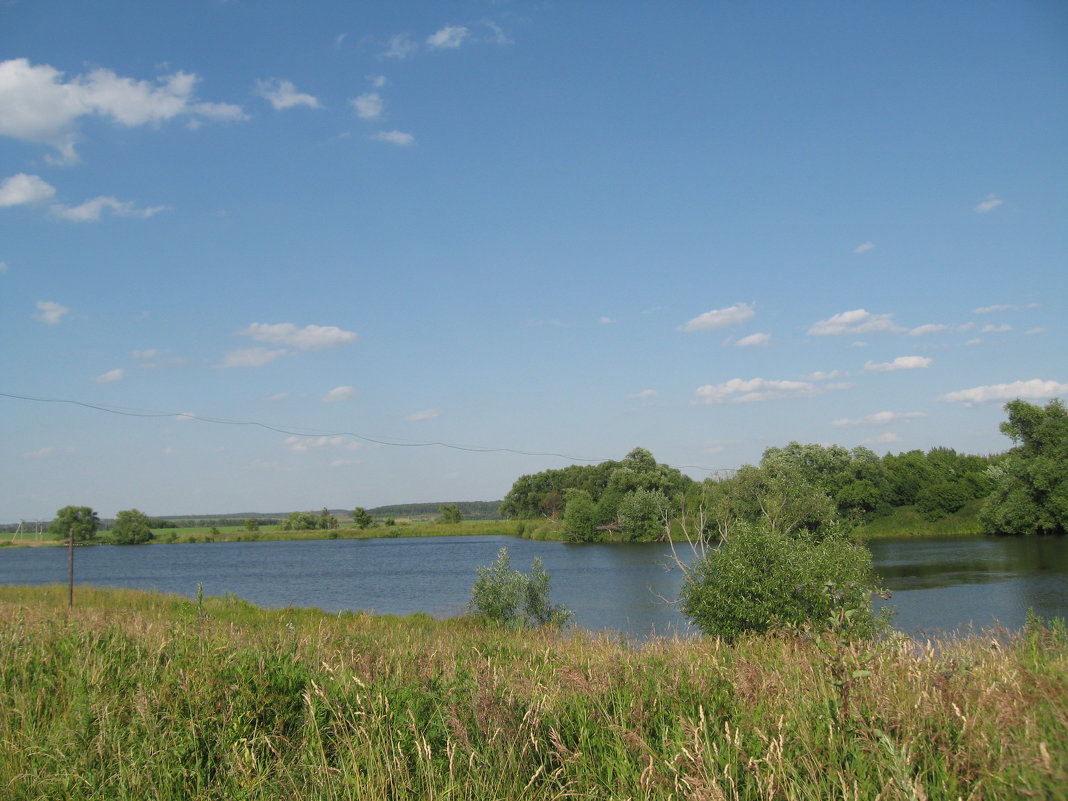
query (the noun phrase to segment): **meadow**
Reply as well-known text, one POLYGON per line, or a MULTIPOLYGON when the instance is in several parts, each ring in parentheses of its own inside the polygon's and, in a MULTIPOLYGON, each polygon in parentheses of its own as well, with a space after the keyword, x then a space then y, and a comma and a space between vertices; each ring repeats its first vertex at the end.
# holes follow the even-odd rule
POLYGON ((925 644, 902 638, 847 644, 825 634, 742 637, 730 646, 717 639, 655 639, 644 644, 568 630, 509 631, 469 618, 393 617, 299 609, 264 610, 232 597, 191 599, 141 592, 77 587, 74 610, 67 611, 65 587, 0 587, 0 740, 0 788, 7 799, 556 799, 1054 799, 1068 797, 1068 639, 1063 624, 1033 621, 1017 635, 998 631, 925 644))

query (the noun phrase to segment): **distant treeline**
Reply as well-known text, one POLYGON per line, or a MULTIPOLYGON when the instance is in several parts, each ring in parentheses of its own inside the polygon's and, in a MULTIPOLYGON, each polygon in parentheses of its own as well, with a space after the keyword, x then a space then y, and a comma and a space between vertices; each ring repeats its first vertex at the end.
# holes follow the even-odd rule
MULTIPOLYGON (((441 503, 416 503, 408 504, 389 505, 368 509, 368 513, 377 518, 422 518, 429 519, 438 517, 440 513, 441 503)), ((480 501, 452 502, 460 511, 464 520, 499 520, 503 519, 500 509, 501 501, 480 501)))

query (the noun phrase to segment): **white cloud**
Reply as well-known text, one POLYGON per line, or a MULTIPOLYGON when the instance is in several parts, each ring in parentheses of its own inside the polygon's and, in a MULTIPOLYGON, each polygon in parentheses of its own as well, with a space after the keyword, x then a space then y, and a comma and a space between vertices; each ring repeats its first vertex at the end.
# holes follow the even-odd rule
POLYGON ((982 343, 982 338, 973 338, 969 340, 964 344, 971 346, 978 345, 982 343))
POLYGON ((46 446, 34 451, 25 453, 24 456, 30 458, 45 458, 56 452, 56 448, 51 446, 46 446))
POLYGON ((772 337, 769 333, 755 333, 738 340, 735 344, 738 347, 751 347, 755 346, 764 347, 770 345, 772 337))
POLYGON ((159 354, 158 349, 146 349, 142 350, 134 350, 131 355, 134 360, 143 360, 156 358, 159 354))
POLYGON ((415 136, 409 133, 394 130, 392 131, 384 131, 376 133, 369 138, 375 141, 379 141, 401 146, 410 146, 415 142, 415 136))
POLYGON ((347 466, 355 463, 354 460, 344 459, 335 459, 328 463, 328 468, 337 468, 347 466))
POLYGON ((627 399, 646 399, 654 397, 659 393, 652 389, 646 389, 635 393, 627 395, 627 399))
POLYGON ((315 350, 335 347, 353 342, 357 339, 357 333, 350 331, 346 331, 334 326, 326 326, 310 325, 300 328, 291 323, 265 324, 255 322, 238 334, 248 336, 257 341, 275 344, 285 344, 301 350, 315 350))
POLYGON ((55 194, 55 189, 38 176, 19 173, 5 179, 0 185, 0 208, 41 202, 50 198, 55 194))
POLYGON ((926 324, 915 327, 908 332, 910 336, 923 336, 941 332, 947 330, 950 326, 943 324, 926 324))
POLYGON ((103 116, 127 127, 160 123, 179 116, 225 120, 244 120, 246 116, 241 107, 231 104, 197 102, 194 92, 199 76, 181 71, 157 78, 155 82, 132 80, 104 68, 64 81, 62 72, 48 65, 32 65, 25 57, 0 62, 0 134, 26 141, 48 144, 59 150, 60 161, 74 161, 75 122, 81 117, 91 115, 103 116))
POLYGON ((69 312, 68 308, 58 303, 51 301, 39 301, 35 304, 38 311, 32 316, 37 319, 47 324, 52 325, 58 324, 63 316, 69 312))
POLYGON ((398 34, 389 40, 386 51, 382 55, 384 57, 391 58, 404 59, 419 47, 411 38, 408 34, 398 34))
POLYGON ((429 36, 426 40, 427 45, 434 49, 454 49, 459 47, 463 42, 469 33, 468 28, 461 26, 446 26, 429 36))
POLYGON ((803 376, 806 380, 813 381, 824 381, 829 380, 847 375, 844 371, 837 370, 831 371, 816 371, 805 376, 803 376))
POLYGON ((121 368, 116 368, 99 375, 92 379, 97 383, 109 383, 121 380, 124 376, 124 370, 121 368))
POLYGON ((755 402, 782 398, 807 397, 819 394, 826 390, 809 382, 786 380, 767 380, 760 378, 746 380, 735 378, 718 385, 703 385, 696 390, 697 399, 696 403, 709 404, 725 402, 755 402))
POLYGON ((906 421, 926 416, 924 413, 918 412, 899 413, 890 411, 884 411, 858 418, 841 418, 833 421, 832 425, 836 427, 850 427, 872 425, 886 425, 897 422, 906 421))
POLYGON ((597 319, 600 324, 612 324, 616 322, 616 320, 612 318, 606 316, 602 316, 597 319))
POLYGON ((194 413, 190 412, 185 412, 179 414, 175 416, 175 420, 182 422, 189 422, 198 419, 194 413))
POLYGON ((340 402, 351 398, 355 396, 357 392, 355 388, 351 386, 339 386, 326 393, 322 399, 323 402, 329 403, 340 402))
POLYGON ((344 436, 333 436, 305 437, 291 436, 283 442, 290 450, 296 452, 304 452, 322 449, 335 449, 356 450, 360 444, 344 436))
POLYGON ((1005 401, 1017 399, 1043 399, 1068 394, 1068 383, 1037 379, 1025 381, 1017 381, 1009 383, 981 386, 949 393, 940 397, 939 400, 950 402, 962 402, 968 405, 993 401, 1005 401))
POLYGON ((983 314, 996 313, 1016 309, 1015 305, 1005 304, 990 305, 992 306, 981 307, 973 309, 973 314, 983 314))
POLYGON ((440 416, 440 412, 435 409, 427 409, 413 413, 405 417, 404 419, 410 421, 420 421, 432 419, 440 416))
POLYGON ((901 439, 900 435, 892 432, 885 432, 872 438, 866 439, 862 442, 866 444, 887 444, 897 442, 901 439))
POLYGON ((690 320, 677 330, 689 332, 714 329, 743 322, 752 318, 755 312, 749 304, 739 303, 726 308, 710 310, 690 320))
MULTIPOLYGON (((1038 327, 1027 330, 1025 333, 1028 335, 1034 335, 1044 333, 1046 329, 1039 327, 1038 327)), ((4 271, 3 270, 3 265, 4 264, 0 263, 0 272, 4 271)))
POLYGON ((979 214, 985 214, 992 211, 1002 204, 1002 200, 997 198, 994 194, 990 194, 981 202, 975 207, 975 212, 979 214))
POLYGON ((219 366, 223 368, 248 367, 257 367, 265 365, 286 354, 288 350, 273 350, 265 348, 258 347, 233 350, 225 355, 223 363, 219 366))
POLYGON ((383 108, 383 101, 381 95, 376 92, 367 92, 349 101, 355 110, 358 117, 362 119, 376 119, 381 115, 383 108))
POLYGON ((368 79, 374 88, 382 88, 387 85, 387 80, 386 76, 382 75, 376 75, 378 76, 373 76, 368 79))
POLYGON ((895 358, 892 362, 876 363, 869 360, 864 367, 864 371, 879 372, 888 372, 923 368, 927 368, 933 363, 933 359, 928 357, 914 356, 903 356, 895 358))
POLYGON ((1013 330, 1013 326, 1009 324, 1002 324, 998 325, 988 324, 981 329, 982 333, 1004 333, 1013 330))
POLYGON ((856 309, 834 315, 826 320, 819 321, 811 326, 807 333, 818 336, 883 332, 890 332, 895 333, 904 330, 892 322, 892 314, 873 314, 864 309, 856 309))
POLYGON ((853 251, 854 254, 862 254, 870 251, 875 249, 875 244, 870 241, 866 241, 856 247, 853 251))
POLYGON ((53 204, 50 209, 54 215, 69 221, 80 222, 98 221, 106 208, 116 216, 150 218, 161 211, 166 210, 167 206, 158 206, 138 209, 132 201, 120 201, 110 196, 100 196, 73 207, 69 207, 61 204, 53 204))
POLYGON ((309 94, 298 92, 294 84, 287 80, 273 79, 271 80, 258 80, 256 89, 257 93, 269 101, 275 110, 283 110, 299 106, 306 106, 310 108, 320 108, 321 104, 317 98, 309 94))
POLYGON ((5 262, 1 261, 0 262, 0 274, 5 273, 7 272, 8 266, 5 262))

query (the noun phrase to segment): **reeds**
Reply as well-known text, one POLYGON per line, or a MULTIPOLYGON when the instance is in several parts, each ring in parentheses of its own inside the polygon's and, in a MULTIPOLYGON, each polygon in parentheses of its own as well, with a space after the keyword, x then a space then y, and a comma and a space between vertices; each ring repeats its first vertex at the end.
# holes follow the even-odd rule
POLYGON ((234 598, 206 598, 203 603, 150 593, 79 588, 74 611, 67 613, 63 588, 3 587, 0 594, 0 797, 7 799, 595 799, 969 799, 1068 798, 1068 640, 1062 627, 1034 623, 1015 637, 1003 632, 921 644, 907 639, 848 645, 795 636, 744 638, 729 646, 716 639, 630 642, 609 636, 548 630, 517 633, 482 626, 471 619, 392 618, 297 609, 265 611, 234 598))

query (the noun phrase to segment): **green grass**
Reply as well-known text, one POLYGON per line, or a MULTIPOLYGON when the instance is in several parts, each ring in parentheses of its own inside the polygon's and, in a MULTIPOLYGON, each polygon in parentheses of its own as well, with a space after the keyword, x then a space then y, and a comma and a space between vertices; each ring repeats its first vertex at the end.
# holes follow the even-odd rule
POLYGON ((978 519, 978 513, 986 499, 971 500, 957 512, 934 522, 924 519, 915 506, 896 507, 890 515, 856 527, 856 535, 864 539, 889 537, 932 536, 961 536, 982 534, 978 519))
POLYGON ((74 611, 67 613, 64 587, 29 588, 0 586, 0 794, 11 801, 35 799, 492 799, 970 799, 1065 798, 1068 785, 1068 641, 1063 626, 1034 625, 1014 638, 1002 632, 930 645, 901 640, 847 646, 794 636, 750 637, 737 642, 654 640, 642 647, 607 637, 555 631, 506 632, 469 619, 394 618, 299 609, 262 610, 233 597, 195 601, 144 592, 77 588, 74 611))

